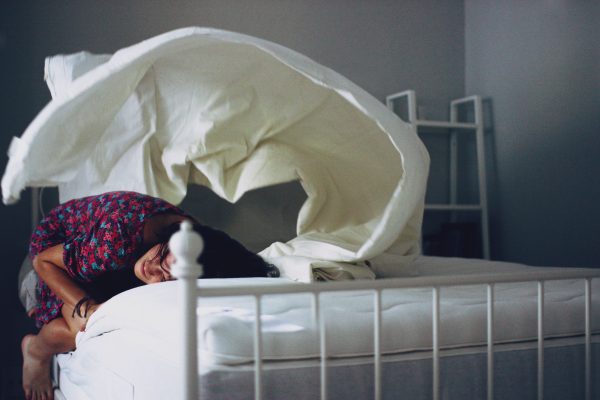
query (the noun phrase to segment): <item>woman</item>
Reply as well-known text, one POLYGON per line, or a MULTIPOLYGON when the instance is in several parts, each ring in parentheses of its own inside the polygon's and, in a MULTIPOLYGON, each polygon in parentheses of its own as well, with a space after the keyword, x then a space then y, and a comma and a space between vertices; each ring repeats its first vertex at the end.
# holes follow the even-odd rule
MULTIPOLYGON (((160 199, 132 192, 109 192, 101 195, 72 200, 53 209, 32 234, 30 249, 34 267, 39 277, 37 291, 38 301, 34 316, 40 330, 37 335, 27 335, 22 339, 23 362, 23 383, 26 399, 44 400, 54 398, 50 376, 50 363, 52 355, 75 349, 75 335, 85 328, 88 319, 102 302, 121 292, 137 286, 172 280, 170 269, 174 259, 168 248, 168 241, 183 219, 193 219, 182 210, 160 199)), ((201 234, 205 243, 204 250, 198 261, 204 265, 204 277, 278 276, 277 270, 224 233, 196 222, 193 229, 201 234)))

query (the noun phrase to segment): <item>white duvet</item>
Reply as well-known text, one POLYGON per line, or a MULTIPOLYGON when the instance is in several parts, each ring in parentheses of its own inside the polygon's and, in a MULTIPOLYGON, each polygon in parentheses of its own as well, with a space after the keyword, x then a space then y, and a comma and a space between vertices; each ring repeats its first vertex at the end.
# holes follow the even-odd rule
POLYGON ((112 190, 134 190, 163 198, 176 204, 184 198, 188 183, 203 184, 225 199, 233 203, 249 190, 299 179, 308 196, 296 220, 298 237, 287 243, 274 243, 261 254, 266 257, 295 256, 319 260, 352 262, 384 255, 374 266, 381 275, 395 273, 419 252, 419 239, 429 161, 427 153, 414 132, 380 102, 337 73, 287 48, 242 34, 204 28, 185 28, 158 36, 108 55, 77 54, 51 57, 46 61, 46 77, 54 99, 44 108, 21 137, 14 139, 9 152, 10 159, 1 183, 4 203, 16 202, 25 186, 59 186, 61 201, 112 190))

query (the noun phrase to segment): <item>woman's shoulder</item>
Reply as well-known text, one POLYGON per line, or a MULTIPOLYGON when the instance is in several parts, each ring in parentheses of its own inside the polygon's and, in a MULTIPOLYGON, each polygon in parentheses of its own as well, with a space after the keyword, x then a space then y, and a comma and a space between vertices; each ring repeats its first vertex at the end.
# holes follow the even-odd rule
POLYGON ((109 192, 100 197, 101 208, 106 212, 119 214, 120 218, 126 221, 132 220, 138 222, 144 222, 144 220, 159 214, 186 214, 180 208, 160 198, 136 192, 109 192))
POLYGON ((104 215, 120 214, 125 216, 144 215, 149 216, 155 213, 162 213, 167 210, 179 210, 179 208, 162 199, 145 194, 129 191, 115 191, 71 200, 55 208, 60 212, 84 212, 97 218, 101 218, 104 215))
POLYGON ((41 223, 38 229, 41 233, 51 234, 60 231, 60 236, 64 239, 74 236, 85 235, 97 230, 113 229, 122 230, 122 234, 135 235, 148 219, 161 214, 187 215, 183 210, 162 199, 141 193, 129 191, 114 191, 70 200, 54 208, 41 223))

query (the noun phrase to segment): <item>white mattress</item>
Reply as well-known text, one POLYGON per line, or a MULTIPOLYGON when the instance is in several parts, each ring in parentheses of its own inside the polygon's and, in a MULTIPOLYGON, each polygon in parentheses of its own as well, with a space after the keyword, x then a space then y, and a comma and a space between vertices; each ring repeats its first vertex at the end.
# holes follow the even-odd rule
MULTIPOLYGON (((66 400, 97 400, 104 399, 125 400, 138 399, 151 400, 183 398, 180 367, 167 363, 146 344, 123 332, 116 331, 112 334, 98 337, 93 347, 86 350, 84 355, 73 353, 60 355, 58 359, 60 388, 66 400), (127 351, 115 357, 115 347, 127 351)), ((583 338, 553 338, 545 342, 545 400, 583 399, 583 338)), ((495 349, 495 366, 496 398, 516 400, 536 398, 537 364, 537 345, 534 341, 498 345, 495 349)), ((486 350, 484 346, 441 350, 441 385, 445 400, 463 400, 469 398, 486 398, 486 350)), ((431 351, 386 355, 383 359, 383 399, 397 399, 400 392, 406 400, 431 400, 431 351)), ((313 400, 320 397, 320 375, 318 359, 284 362, 268 362, 263 364, 263 400, 293 399, 298 400, 313 400)), ((371 357, 333 359, 328 361, 328 399, 373 399, 373 370, 371 357)), ((200 399, 250 400, 254 398, 254 376, 251 364, 203 369, 199 383, 200 399)), ((593 336, 593 360, 600 360, 600 338, 593 336)), ((593 393, 600 393, 600 381, 593 379, 593 393)))
MULTIPOLYGON (((171 385, 155 385, 168 377, 176 380, 181 366, 177 314, 173 312, 177 299, 175 282, 142 287, 117 296, 102 306, 92 318, 86 331, 77 336, 77 351, 61 357, 62 374, 79 389, 98 398, 140 398, 146 399, 163 398, 173 390, 171 385), (109 388, 105 382, 110 380, 118 382, 109 388)), ((252 334, 253 329, 252 298, 203 299, 199 305, 199 322, 200 368, 203 375, 208 376, 216 371, 243 371, 253 359, 252 334)), ((263 299, 263 349, 267 369, 287 368, 304 360, 310 362, 318 357, 318 338, 312 322, 309 295, 267 296, 263 299)), ((373 346, 372 293, 336 293, 324 297, 322 302, 327 320, 327 352, 339 363, 350 365, 362 356, 371 355, 373 346)), ((383 352, 389 357, 431 349, 431 290, 427 289, 387 290, 383 294, 383 352)), ((475 349, 485 342, 486 328, 485 287, 466 286, 441 289, 441 344, 444 349, 475 349)), ((500 284, 496 286, 495 318, 496 340, 505 343, 526 342, 536 338, 536 285, 531 283, 517 284, 500 284)), ((547 282, 545 297, 545 337, 564 337, 580 335, 584 328, 583 281, 547 282)), ((420 275, 460 274, 478 272, 510 272, 530 267, 514 264, 473 260, 421 257, 416 265, 420 275)), ((199 281, 201 286, 282 283, 277 279, 250 278, 246 279, 199 281)), ((592 293, 600 293, 600 282, 594 280, 592 293)), ((593 308, 600 307, 600 295, 593 296, 593 308)), ((592 329, 600 332, 600 321, 596 317, 592 329)))

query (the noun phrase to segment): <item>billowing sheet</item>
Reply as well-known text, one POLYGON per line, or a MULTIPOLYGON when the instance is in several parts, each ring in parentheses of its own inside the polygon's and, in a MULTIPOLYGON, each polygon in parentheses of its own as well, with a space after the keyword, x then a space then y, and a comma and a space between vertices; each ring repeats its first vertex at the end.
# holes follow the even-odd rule
POLYGON ((261 254, 266 257, 299 256, 320 260, 350 262, 381 256, 374 266, 379 275, 399 274, 397 269, 417 254, 429 160, 425 149, 411 128, 373 97, 337 73, 293 51, 273 43, 240 34, 205 28, 185 28, 161 35, 108 55, 79 54, 49 58, 46 63, 46 78, 54 98, 33 121, 21 138, 15 138, 9 151, 10 159, 2 180, 3 201, 7 204, 17 201, 25 186, 59 186, 61 201, 111 190, 134 190, 163 198, 177 204, 184 198, 189 182, 207 186, 224 199, 234 202, 249 190, 299 179, 308 196, 297 219, 297 237, 287 243, 274 243, 261 254))

